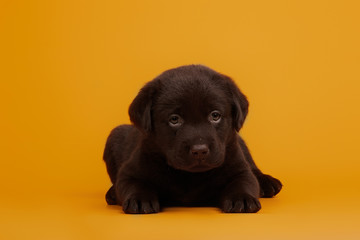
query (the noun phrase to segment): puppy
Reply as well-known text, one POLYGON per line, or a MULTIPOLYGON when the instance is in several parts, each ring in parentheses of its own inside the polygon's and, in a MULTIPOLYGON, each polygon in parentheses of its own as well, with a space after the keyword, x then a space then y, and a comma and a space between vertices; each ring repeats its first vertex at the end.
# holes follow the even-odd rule
POLYGON ((244 141, 237 133, 241 128, 248 112, 248 101, 230 78, 202 65, 188 65, 166 71, 145 85, 140 91, 129 107, 130 120, 134 125, 121 125, 112 130, 107 140, 103 156, 112 184, 106 195, 106 200, 109 205, 121 204, 125 213, 135 214, 140 213, 146 214, 159 212, 162 206, 218 206, 224 213, 253 213, 258 211, 261 207, 258 197, 273 197, 282 189, 282 183, 277 179, 262 173, 255 164, 244 141))

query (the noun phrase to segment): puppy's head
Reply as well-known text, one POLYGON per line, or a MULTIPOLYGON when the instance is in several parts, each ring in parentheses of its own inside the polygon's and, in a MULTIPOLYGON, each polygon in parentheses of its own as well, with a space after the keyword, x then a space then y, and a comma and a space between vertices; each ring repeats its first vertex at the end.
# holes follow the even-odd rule
POLYGON ((248 101, 230 78, 201 65, 189 65, 166 71, 143 87, 130 106, 129 111, 130 119, 134 124, 138 128, 158 145, 167 160, 167 164, 174 168, 191 172, 203 172, 218 167, 224 162, 227 144, 235 139, 234 135, 242 127, 248 111, 248 101))

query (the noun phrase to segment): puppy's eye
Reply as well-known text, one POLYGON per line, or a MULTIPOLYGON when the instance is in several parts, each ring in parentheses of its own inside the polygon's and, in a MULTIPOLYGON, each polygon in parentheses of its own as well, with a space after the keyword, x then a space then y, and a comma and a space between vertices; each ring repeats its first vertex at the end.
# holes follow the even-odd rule
POLYGON ((221 115, 219 111, 215 111, 211 112, 209 117, 209 121, 213 123, 217 123, 220 122, 221 118, 221 115))
POLYGON ((170 116, 169 121, 169 125, 173 127, 175 127, 180 126, 183 122, 182 118, 178 115, 176 114, 174 114, 170 116))

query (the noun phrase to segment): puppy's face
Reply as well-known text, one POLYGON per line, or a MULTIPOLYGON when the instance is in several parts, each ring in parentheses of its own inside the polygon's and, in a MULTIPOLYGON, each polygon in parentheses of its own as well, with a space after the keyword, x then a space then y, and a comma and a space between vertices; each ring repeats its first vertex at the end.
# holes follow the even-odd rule
POLYGON ((226 147, 230 140, 241 127, 247 112, 247 101, 245 97, 229 78, 203 66, 191 65, 170 70, 165 72, 144 87, 131 105, 129 111, 130 117, 134 124, 152 139, 158 145, 162 152, 166 156, 167 164, 174 168, 191 172, 203 172, 220 166, 225 159, 226 147))
POLYGON ((164 86, 153 107, 153 121, 154 139, 158 144, 167 158, 168 164, 175 168, 192 172, 199 172, 206 171, 221 165, 224 159, 226 143, 230 134, 234 132, 232 127, 231 106, 227 100, 223 90, 217 86, 212 85, 211 82, 203 81, 199 78, 185 79, 175 79, 173 78, 164 86))

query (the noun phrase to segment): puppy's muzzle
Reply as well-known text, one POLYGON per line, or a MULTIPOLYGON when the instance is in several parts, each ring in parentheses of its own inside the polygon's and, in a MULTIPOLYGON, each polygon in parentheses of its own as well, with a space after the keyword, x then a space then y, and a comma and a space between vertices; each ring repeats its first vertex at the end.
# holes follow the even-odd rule
POLYGON ((209 149, 208 145, 204 144, 196 144, 198 145, 193 145, 190 150, 190 154, 193 159, 199 161, 199 163, 205 161, 209 154, 209 149))

